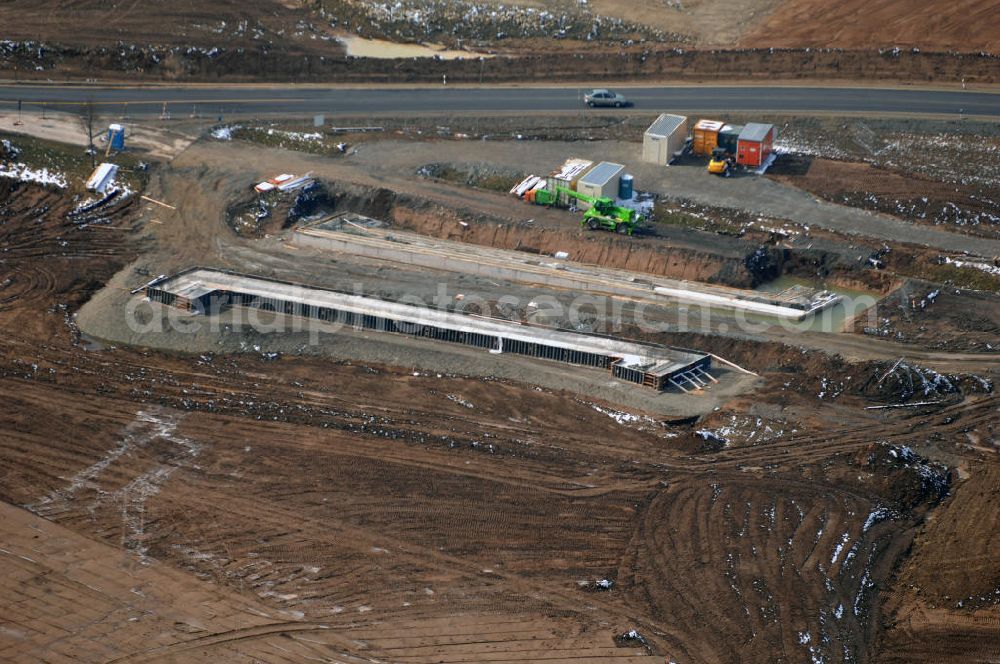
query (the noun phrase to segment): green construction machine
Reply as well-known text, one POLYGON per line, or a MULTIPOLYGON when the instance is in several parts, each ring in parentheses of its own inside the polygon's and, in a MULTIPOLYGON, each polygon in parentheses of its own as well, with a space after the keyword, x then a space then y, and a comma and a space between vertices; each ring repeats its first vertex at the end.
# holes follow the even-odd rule
POLYGON ((581 222, 581 226, 594 230, 606 230, 631 235, 638 225, 639 215, 635 210, 615 205, 614 200, 607 197, 591 197, 562 186, 556 186, 554 193, 548 190, 541 190, 536 193, 535 202, 539 204, 550 205, 555 204, 560 193, 572 198, 588 203, 590 207, 586 211, 581 222))

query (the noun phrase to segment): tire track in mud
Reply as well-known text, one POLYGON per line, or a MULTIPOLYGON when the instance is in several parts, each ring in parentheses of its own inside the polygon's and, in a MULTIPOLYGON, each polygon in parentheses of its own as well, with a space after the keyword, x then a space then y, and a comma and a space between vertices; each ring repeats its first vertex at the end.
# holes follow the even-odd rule
POLYGON ((121 548, 136 555, 140 561, 146 562, 145 529, 146 503, 156 495, 174 472, 190 463, 202 450, 201 444, 175 433, 180 420, 177 414, 154 408, 139 411, 121 433, 117 443, 97 461, 69 477, 66 485, 27 505, 27 509, 56 522, 79 519, 81 508, 88 519, 97 520, 104 512, 120 513, 121 548), (91 497, 86 502, 83 497, 84 493, 91 497))
POLYGON ((53 273, 41 266, 34 265, 28 266, 15 264, 4 270, 0 262, 0 311, 21 307, 26 304, 47 300, 55 292, 56 282, 53 273))
POLYGON ((866 590, 886 577, 872 575, 885 533, 863 528, 865 515, 873 508, 868 500, 798 486, 790 489, 767 482, 723 477, 711 483, 704 478, 679 484, 656 495, 643 511, 618 574, 618 586, 638 605, 646 606, 655 619, 646 628, 660 640, 663 651, 697 662, 766 661, 781 653, 792 660, 819 657, 832 661, 863 661, 868 637, 862 624, 875 597, 866 590))
MULTIPOLYGON (((210 649, 216 646, 227 644, 234 644, 242 641, 257 640, 272 636, 287 636, 297 633, 323 631, 325 642, 341 640, 326 632, 331 628, 327 624, 296 621, 286 621, 229 630, 157 647, 146 651, 130 654, 110 660, 105 664, 121 664, 162 660, 166 658, 175 658, 196 649, 210 649)), ((342 645, 349 653, 352 645, 344 638, 342 645)))

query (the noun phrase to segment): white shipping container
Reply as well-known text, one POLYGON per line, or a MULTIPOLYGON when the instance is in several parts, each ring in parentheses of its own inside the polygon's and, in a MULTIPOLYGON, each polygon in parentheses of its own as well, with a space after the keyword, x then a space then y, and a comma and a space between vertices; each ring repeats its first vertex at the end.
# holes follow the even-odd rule
POLYGON ((644 162, 665 165, 669 164, 675 157, 683 151, 688 136, 688 120, 686 116, 667 114, 661 114, 647 130, 644 134, 642 158, 644 162))

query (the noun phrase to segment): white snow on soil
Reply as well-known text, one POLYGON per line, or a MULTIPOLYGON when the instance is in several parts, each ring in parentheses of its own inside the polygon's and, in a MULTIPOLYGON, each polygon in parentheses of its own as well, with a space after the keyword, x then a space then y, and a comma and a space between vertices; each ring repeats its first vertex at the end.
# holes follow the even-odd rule
POLYGON ((14 163, 0 164, 0 177, 31 183, 53 186, 64 189, 68 186, 65 174, 55 171, 50 171, 45 168, 37 169, 33 169, 24 164, 14 163))
POLYGON ((240 128, 240 125, 225 125, 227 126, 218 127, 212 130, 210 135, 215 139, 227 141, 232 140, 232 132, 240 128))

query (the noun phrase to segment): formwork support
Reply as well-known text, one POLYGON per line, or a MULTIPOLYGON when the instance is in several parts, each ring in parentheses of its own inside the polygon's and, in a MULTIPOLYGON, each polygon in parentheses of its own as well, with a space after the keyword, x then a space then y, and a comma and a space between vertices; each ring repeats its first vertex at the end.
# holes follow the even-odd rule
POLYGON ((668 380, 671 384, 679 389, 683 392, 687 394, 691 393, 672 378, 668 379, 668 380))
POLYGON ((709 379, 715 383, 719 383, 719 381, 707 371, 699 366, 694 368, 694 371, 697 371, 701 375, 709 379))

